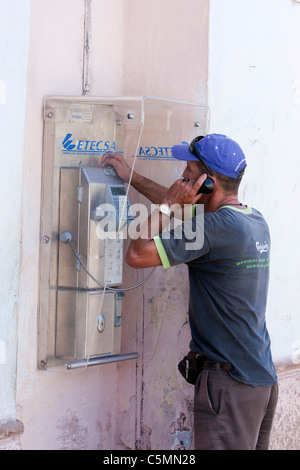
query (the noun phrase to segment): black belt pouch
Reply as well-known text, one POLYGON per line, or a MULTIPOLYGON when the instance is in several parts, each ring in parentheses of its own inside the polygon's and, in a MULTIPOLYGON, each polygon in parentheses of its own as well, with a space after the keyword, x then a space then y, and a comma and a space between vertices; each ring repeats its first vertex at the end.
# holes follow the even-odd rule
POLYGON ((178 367, 178 369, 181 374, 188 383, 195 385, 195 383, 200 371, 199 368, 199 364, 197 360, 197 355, 195 352, 191 351, 179 362, 178 367))

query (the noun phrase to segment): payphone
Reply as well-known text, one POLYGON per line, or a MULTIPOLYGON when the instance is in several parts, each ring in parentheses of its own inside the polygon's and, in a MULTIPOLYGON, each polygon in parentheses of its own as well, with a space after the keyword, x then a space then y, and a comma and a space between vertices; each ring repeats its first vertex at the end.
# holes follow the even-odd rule
POLYGON ((58 249, 58 275, 56 341, 56 355, 60 357, 88 358, 100 355, 120 354, 121 348, 122 302, 125 294, 118 288, 122 283, 123 259, 123 245, 122 230, 133 218, 130 201, 123 183, 112 168, 84 167, 86 168, 60 168, 60 175, 60 243, 58 249), (70 336, 70 327, 74 329, 74 334, 70 336))

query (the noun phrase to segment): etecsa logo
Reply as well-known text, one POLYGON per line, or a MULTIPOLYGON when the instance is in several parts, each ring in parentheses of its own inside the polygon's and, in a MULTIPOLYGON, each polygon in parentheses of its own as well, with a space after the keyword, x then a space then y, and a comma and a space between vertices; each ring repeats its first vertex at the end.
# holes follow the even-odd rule
MULTIPOLYGON (((81 154, 96 155, 103 154, 109 152, 116 152, 116 142, 108 140, 72 140, 72 133, 67 133, 65 137, 62 142, 62 148, 63 146, 62 154, 78 154, 83 155, 81 154)), ((117 151, 121 154, 122 152, 117 151)))
POLYGON ((69 138, 73 135, 71 134, 67 134, 62 143, 63 146, 65 150, 71 150, 75 148, 75 145, 71 142, 74 142, 69 138))

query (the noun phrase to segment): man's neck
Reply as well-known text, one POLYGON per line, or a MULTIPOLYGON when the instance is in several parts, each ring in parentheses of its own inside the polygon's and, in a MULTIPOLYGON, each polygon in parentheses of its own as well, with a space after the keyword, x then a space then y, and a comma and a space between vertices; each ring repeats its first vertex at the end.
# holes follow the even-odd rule
MULTIPOLYGON (((231 205, 236 207, 240 207, 242 209, 246 208, 246 206, 239 202, 238 195, 234 194, 226 194, 226 195, 221 193, 221 194, 216 195, 212 194, 207 199, 203 201, 205 210, 205 212, 216 212, 220 207, 225 206, 231 205)), ((201 199, 200 204, 202 201, 201 199)))

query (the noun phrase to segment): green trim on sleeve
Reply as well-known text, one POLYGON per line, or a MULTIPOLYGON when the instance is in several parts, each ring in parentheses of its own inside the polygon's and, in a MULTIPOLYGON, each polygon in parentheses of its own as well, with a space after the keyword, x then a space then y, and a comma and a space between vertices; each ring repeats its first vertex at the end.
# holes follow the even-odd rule
POLYGON ((163 266, 165 268, 167 268, 171 266, 169 260, 162 242, 160 237, 158 236, 160 235, 156 235, 153 239, 155 243, 156 247, 157 250, 163 266))

